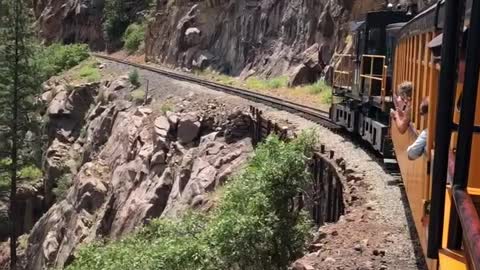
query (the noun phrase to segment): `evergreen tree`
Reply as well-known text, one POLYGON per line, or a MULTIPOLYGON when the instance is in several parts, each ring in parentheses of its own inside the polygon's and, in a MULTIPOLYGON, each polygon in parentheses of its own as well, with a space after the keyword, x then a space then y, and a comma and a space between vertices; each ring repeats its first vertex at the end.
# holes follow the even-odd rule
POLYGON ((33 156, 27 146, 29 142, 35 124, 35 119, 34 115, 36 103, 36 96, 40 86, 36 76, 37 72, 32 60, 33 48, 31 25, 29 21, 29 10, 26 0, 1 0, 0 6, 2 10, 0 14, 0 127, 1 148, 0 159, 4 162, 0 162, 1 170, 8 173, 10 184, 10 206, 9 210, 10 234, 11 269, 15 269, 17 261, 16 250, 18 233, 16 224, 18 211, 16 197, 17 185, 20 169, 34 162, 33 156))

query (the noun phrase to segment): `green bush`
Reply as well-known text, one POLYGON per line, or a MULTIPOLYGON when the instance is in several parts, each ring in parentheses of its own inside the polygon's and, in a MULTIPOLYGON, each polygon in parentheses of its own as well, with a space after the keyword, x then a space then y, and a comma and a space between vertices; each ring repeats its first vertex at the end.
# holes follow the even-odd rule
POLYGON ((43 47, 39 48, 39 51, 36 56, 35 61, 40 70, 40 78, 42 81, 46 80, 52 76, 56 75, 63 71, 67 70, 77 65, 81 62, 89 57, 89 53, 88 46, 83 44, 76 44, 68 45, 54 44, 47 47, 43 47))
POLYGON ((137 69, 135 69, 129 73, 128 77, 130 82, 133 86, 138 87, 141 85, 140 80, 140 78, 139 73, 137 69))
POLYGON ((41 170, 37 167, 33 165, 29 165, 24 167, 19 171, 19 176, 21 180, 26 181, 35 181, 39 180, 42 176, 43 174, 41 170))
POLYGON ((132 91, 129 96, 130 97, 130 101, 132 101, 137 104, 142 104, 145 98, 145 94, 146 94, 144 90, 142 89, 138 89, 133 91, 132 91))
POLYGON ((145 29, 144 25, 135 23, 128 26, 123 36, 124 46, 129 54, 133 54, 133 53, 137 52, 144 40, 145 34, 145 29))
POLYGON ((291 202, 305 186, 310 177, 306 170, 307 157, 311 155, 314 135, 308 134, 302 136, 290 143, 281 142, 277 137, 271 137, 257 148, 256 154, 250 161, 246 169, 224 187, 218 207, 209 214, 190 212, 178 220, 157 219, 139 231, 122 240, 108 243, 97 243, 81 248, 76 259, 67 269, 73 270, 86 269, 153 269, 190 270, 255 269, 272 270, 287 269, 289 264, 301 254, 311 226, 305 213, 295 210, 291 202))
POLYGON ((68 190, 72 184, 72 175, 68 173, 66 173, 57 179, 56 184, 52 191, 56 198, 57 202, 64 199, 66 197, 68 190))

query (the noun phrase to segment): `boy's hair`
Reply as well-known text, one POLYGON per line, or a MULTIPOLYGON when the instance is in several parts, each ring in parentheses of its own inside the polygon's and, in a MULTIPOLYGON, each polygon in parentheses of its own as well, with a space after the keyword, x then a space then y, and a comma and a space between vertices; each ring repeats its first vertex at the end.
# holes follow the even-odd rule
POLYGON ((413 86, 412 82, 407 81, 403 81, 398 87, 398 91, 397 91, 399 96, 404 96, 411 97, 412 95, 413 90, 413 86))

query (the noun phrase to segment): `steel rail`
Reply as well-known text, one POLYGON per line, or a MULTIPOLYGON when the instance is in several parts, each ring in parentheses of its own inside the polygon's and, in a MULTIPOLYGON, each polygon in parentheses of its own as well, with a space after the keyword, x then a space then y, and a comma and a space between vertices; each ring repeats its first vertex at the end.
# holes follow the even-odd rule
POLYGON ((225 85, 209 81, 192 76, 171 71, 161 68, 148 65, 135 63, 98 53, 93 53, 90 55, 103 59, 131 66, 141 69, 146 70, 162 75, 178 80, 184 81, 204 86, 214 90, 236 95, 250 100, 259 102, 263 104, 267 104, 278 109, 290 111, 290 112, 300 114, 304 117, 331 129, 339 129, 340 127, 330 120, 329 113, 328 112, 311 107, 295 103, 290 101, 240 88, 225 85))

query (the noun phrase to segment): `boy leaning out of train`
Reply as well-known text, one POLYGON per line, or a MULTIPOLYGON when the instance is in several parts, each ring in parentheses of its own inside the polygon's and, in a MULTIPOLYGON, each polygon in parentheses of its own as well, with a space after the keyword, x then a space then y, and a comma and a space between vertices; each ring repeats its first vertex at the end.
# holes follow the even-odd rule
POLYGON ((411 104, 413 88, 413 84, 409 81, 405 81, 399 85, 397 90, 393 97, 394 103, 396 110, 391 109, 390 114, 392 119, 400 133, 403 134, 408 130, 410 124, 411 104))

